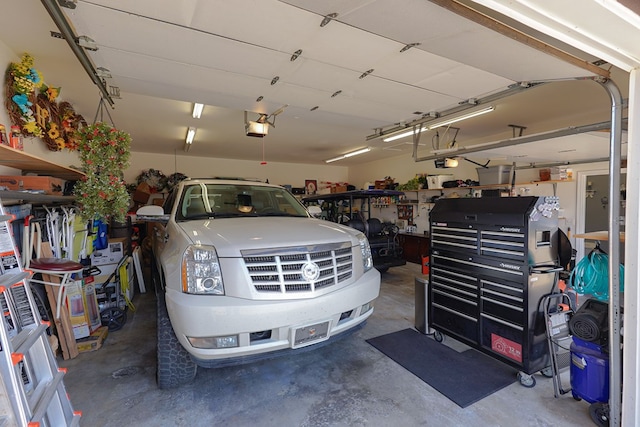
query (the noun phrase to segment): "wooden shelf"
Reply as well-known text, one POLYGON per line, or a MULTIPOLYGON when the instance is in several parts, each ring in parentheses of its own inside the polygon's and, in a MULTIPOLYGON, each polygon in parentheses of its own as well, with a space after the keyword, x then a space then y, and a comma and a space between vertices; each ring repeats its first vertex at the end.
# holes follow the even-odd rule
MULTIPOLYGON (((595 231, 597 232, 592 232, 577 234, 574 235, 575 238, 580 238, 584 239, 589 240, 608 241, 608 237, 609 235, 608 231, 595 231)), ((620 242, 625 242, 625 232, 620 232, 620 242)))
POLYGON ((22 170, 25 173, 33 173, 41 175, 47 175, 67 180, 76 180, 80 179, 85 175, 83 172, 70 168, 58 165, 33 155, 12 148, 5 145, 0 145, 0 165, 22 170))
POLYGON ((9 200, 22 200, 37 203, 72 203, 76 200, 74 196, 50 195, 36 193, 24 191, 0 191, 0 198, 3 202, 9 200))
MULTIPOLYGON (((546 181, 532 181, 515 183, 514 185, 515 187, 528 185, 549 184, 565 183, 569 182, 573 182, 573 180, 548 180, 546 181)), ((457 187, 464 189, 464 188, 469 189, 483 189, 510 188, 512 184, 495 184, 491 185, 476 186, 464 187, 457 187)))
MULTIPOLYGON (((473 186, 459 187, 437 188, 433 188, 413 190, 403 190, 405 193, 410 192, 441 192, 449 190, 457 190, 490 189, 503 188, 507 189, 511 187, 511 184, 494 184, 490 185, 483 185, 473 186)), ((573 182, 573 180, 549 180, 545 181, 537 181, 519 182, 514 184, 515 187, 528 185, 549 184, 553 184, 562 183, 573 182)))

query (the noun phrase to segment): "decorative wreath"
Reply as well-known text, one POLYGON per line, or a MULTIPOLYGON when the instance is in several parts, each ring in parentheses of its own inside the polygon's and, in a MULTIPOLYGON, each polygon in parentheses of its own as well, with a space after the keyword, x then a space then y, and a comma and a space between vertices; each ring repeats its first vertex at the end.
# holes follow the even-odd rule
POLYGON ((62 89, 46 85, 39 71, 34 68, 34 59, 26 52, 22 57, 20 63, 11 63, 5 72, 5 106, 12 124, 21 128, 23 135, 42 138, 50 151, 59 151, 63 149, 75 150, 77 146, 76 133, 82 126, 86 126, 86 120, 76 113, 68 102, 56 103, 61 90, 62 89))
POLYGON ((168 176, 166 180, 166 187, 168 191, 171 191, 175 185, 176 185, 183 180, 188 178, 187 176, 181 173, 177 172, 168 176))
POLYGON ((137 184, 146 183, 150 188, 152 192, 158 192, 162 191, 165 187, 167 182, 167 178, 164 173, 158 170, 152 168, 147 170, 143 170, 137 178, 137 184))

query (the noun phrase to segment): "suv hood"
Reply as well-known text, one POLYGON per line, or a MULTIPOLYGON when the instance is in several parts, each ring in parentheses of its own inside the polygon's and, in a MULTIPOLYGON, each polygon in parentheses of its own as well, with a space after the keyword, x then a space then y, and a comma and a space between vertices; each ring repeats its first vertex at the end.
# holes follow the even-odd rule
POLYGON ((223 218, 182 222, 176 224, 178 228, 182 229, 194 244, 210 245, 215 247, 219 257, 241 257, 240 250, 284 247, 350 241, 352 246, 358 245, 357 230, 349 227, 323 220, 308 218, 274 217, 244 217, 242 218, 223 218), (304 235, 304 241, 300 240, 304 235))

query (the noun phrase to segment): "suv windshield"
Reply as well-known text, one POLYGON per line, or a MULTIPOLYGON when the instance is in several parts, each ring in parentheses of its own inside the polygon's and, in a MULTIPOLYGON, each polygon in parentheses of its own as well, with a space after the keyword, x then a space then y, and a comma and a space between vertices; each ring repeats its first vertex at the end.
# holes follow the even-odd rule
POLYGON ((207 218, 283 216, 308 217, 308 213, 304 207, 293 195, 283 188, 249 184, 195 183, 191 185, 185 185, 182 194, 176 215, 176 220, 187 220, 207 218))

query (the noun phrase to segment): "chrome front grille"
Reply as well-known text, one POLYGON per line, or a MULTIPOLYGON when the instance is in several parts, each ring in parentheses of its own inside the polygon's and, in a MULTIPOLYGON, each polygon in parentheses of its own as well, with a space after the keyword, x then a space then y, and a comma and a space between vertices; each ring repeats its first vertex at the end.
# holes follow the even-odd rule
POLYGON ((256 291, 264 293, 290 293, 311 292, 340 284, 350 279, 353 274, 353 263, 352 248, 349 241, 337 244, 258 250, 242 251, 244 263, 252 283, 256 291), (319 274, 316 280, 307 280, 303 275, 303 267, 310 264, 314 269, 314 265, 318 267, 319 274))

